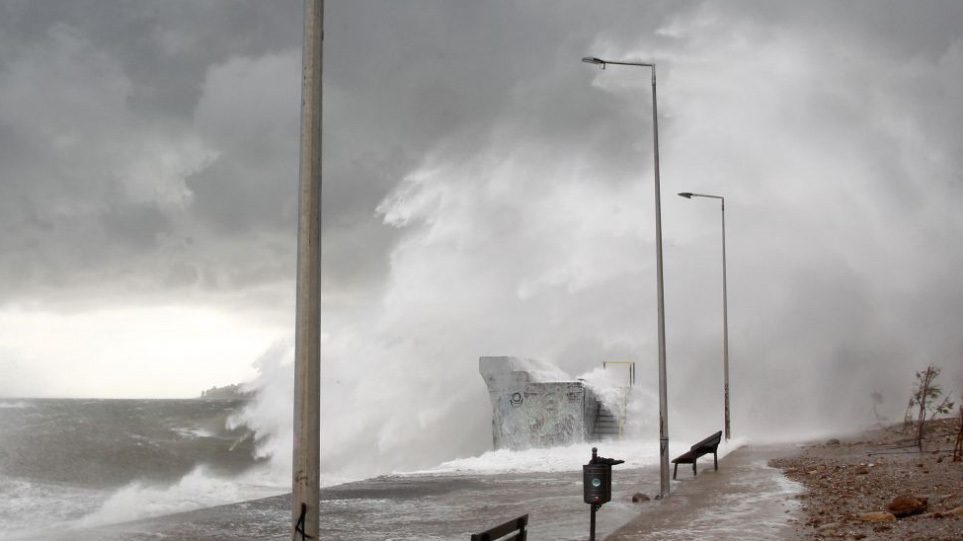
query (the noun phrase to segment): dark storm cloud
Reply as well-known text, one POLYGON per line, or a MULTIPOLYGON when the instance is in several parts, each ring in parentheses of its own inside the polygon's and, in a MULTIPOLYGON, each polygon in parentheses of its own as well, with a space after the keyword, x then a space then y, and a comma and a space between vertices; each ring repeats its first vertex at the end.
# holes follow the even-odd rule
MULTIPOLYGON (((125 226, 115 218, 137 208, 151 209, 169 237, 236 237, 257 230, 290 237, 294 225, 298 122, 300 3, 166 3, 28 2, 3 6, 4 80, 19 91, 8 107, 25 112, 0 118, 0 137, 7 143, 4 179, 9 207, 4 218, 22 239, 41 250, 100 252, 109 267, 112 241, 147 264, 137 272, 154 273, 149 255, 158 245, 128 242, 131 232, 105 230, 125 226), (168 152, 182 161, 163 189, 184 192, 160 202, 147 186, 157 179, 131 179, 158 165, 156 154, 168 152), (74 224, 44 232, 32 224, 74 224), (66 231, 84 230, 86 237, 79 241, 66 231)), ((638 158, 625 142, 631 140, 590 107, 594 98, 571 90, 571 78, 579 76, 577 60, 605 14, 569 19, 570 4, 501 5, 499 9, 467 3, 429 2, 410 4, 364 2, 329 5, 327 14, 325 160, 326 235, 368 240, 326 243, 325 275, 334 287, 364 287, 383 278, 387 266, 381 250, 359 252, 358 246, 388 247, 396 233, 378 225, 375 206, 434 149, 466 157, 492 137, 499 118, 526 117, 525 132, 497 135, 524 138, 528 132, 560 144, 594 144, 614 162, 638 158), (560 53, 573 58, 561 84, 551 67, 560 53), (517 80, 527 73, 546 73, 519 87, 517 80), (559 39, 572 50, 559 53, 559 39), (574 128, 586 125, 592 137, 574 128)), ((608 34, 615 37, 656 28, 659 16, 609 22, 608 34)), ((598 105, 616 113, 610 100, 598 100, 598 105)), ((67 263, 50 272, 70 272, 67 263)))
POLYGON ((22 278, 11 291, 28 296, 33 289, 59 284, 98 286, 79 270, 96 260, 104 277, 122 273, 141 285, 153 282, 149 277, 189 265, 206 265, 211 273, 252 274, 223 265, 234 256, 208 257, 223 245, 204 243, 205 254, 185 254, 171 259, 168 252, 184 237, 208 238, 207 228, 239 236, 252 227, 266 226, 267 234, 287 234, 293 222, 296 163, 300 6, 297 2, 266 4, 124 3, 104 5, 93 2, 4 3, 0 31, 4 54, 0 60, 0 138, 4 143, 2 222, 10 232, 5 243, 28 248, 42 260, 58 264, 24 265, 13 252, 2 263, 22 278), (270 80, 252 81, 255 76, 269 76, 270 80), (230 99, 241 94, 246 104, 230 99), (288 70, 278 77, 276 65, 288 70), (261 110, 263 116, 243 114, 261 110), (235 114, 227 123, 223 113, 235 114))
POLYGON ((252 56, 300 48, 300 3, 293 1, 271 2, 237 2, 218 0, 200 3, 178 0, 156 3, 128 0, 106 4, 96 0, 57 0, 46 2, 7 2, 0 27, 9 41, 20 45, 41 42, 55 24, 77 29, 98 49, 115 58, 132 82, 131 105, 143 114, 156 114, 159 118, 174 115, 189 116, 200 95, 205 73, 209 66, 233 55, 252 56))

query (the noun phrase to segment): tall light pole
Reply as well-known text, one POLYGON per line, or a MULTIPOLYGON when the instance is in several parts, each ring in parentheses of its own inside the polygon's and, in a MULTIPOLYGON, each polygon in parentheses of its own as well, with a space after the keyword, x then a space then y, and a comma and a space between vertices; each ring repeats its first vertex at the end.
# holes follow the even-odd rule
POLYGON ((304 23, 302 67, 301 133, 296 297, 292 493, 292 540, 319 539, 320 471, 320 291, 322 156, 321 152, 322 114, 323 0, 304 0, 304 23))
POLYGON ((656 246, 657 274, 658 333, 659 378, 660 476, 660 497, 667 497, 670 491, 669 476, 669 442, 667 412, 666 355, 662 243, 661 210, 657 108, 656 75, 656 65, 652 63, 608 61, 586 56, 582 61, 588 63, 599 65, 604 69, 607 64, 645 67, 651 68, 653 130, 654 162, 654 171, 656 246))
POLYGON ((721 201, 722 229, 722 253, 723 275, 723 334, 724 356, 724 421, 725 437, 728 441, 731 435, 730 428, 730 404, 728 338, 727 311, 726 257, 725 211, 725 198, 720 196, 688 192, 678 193, 679 196, 689 199, 693 197, 699 197, 717 199, 721 201))

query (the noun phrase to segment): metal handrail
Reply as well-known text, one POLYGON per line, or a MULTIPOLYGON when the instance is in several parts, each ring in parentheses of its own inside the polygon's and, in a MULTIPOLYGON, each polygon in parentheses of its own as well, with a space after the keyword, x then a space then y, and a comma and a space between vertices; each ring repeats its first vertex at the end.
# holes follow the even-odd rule
POLYGON ((629 385, 630 387, 635 385, 635 361, 602 361, 603 367, 605 370, 609 364, 624 364, 629 365, 629 385))
POLYGON ((618 436, 620 440, 623 436, 625 416, 627 416, 628 396, 631 389, 635 384, 635 361, 602 361, 603 369, 607 369, 609 364, 621 364, 628 365, 628 385, 624 387, 625 391, 622 395, 621 411, 618 414, 617 422, 618 428, 618 436))

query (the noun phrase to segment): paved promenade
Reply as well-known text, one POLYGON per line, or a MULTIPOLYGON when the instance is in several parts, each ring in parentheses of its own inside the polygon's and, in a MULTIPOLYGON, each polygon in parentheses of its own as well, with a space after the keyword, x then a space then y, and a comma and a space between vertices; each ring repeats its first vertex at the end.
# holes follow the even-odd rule
POLYGON ((699 460, 699 475, 693 478, 691 466, 680 464, 676 489, 664 502, 649 502, 638 517, 607 537, 605 541, 706 540, 781 540, 794 538, 800 515, 800 506, 795 496, 801 491, 801 486, 785 478, 779 470, 767 466, 768 460, 791 453, 793 448, 745 446, 721 458, 718 471, 713 470, 711 455, 699 460))

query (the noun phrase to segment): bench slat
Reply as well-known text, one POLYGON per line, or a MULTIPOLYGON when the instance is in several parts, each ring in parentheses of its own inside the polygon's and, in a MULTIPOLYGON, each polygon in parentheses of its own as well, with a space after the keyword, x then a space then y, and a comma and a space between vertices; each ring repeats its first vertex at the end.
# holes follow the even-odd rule
POLYGON ((700 448, 709 447, 709 448, 716 447, 720 444, 722 432, 719 431, 714 434, 695 444, 691 447, 692 451, 700 448))
POLYGON ((694 462, 697 458, 701 457, 705 453, 701 453, 703 454, 695 453, 691 450, 687 452, 672 460, 673 463, 681 463, 685 464, 694 462))
POLYGON ((519 533, 502 541, 525 541, 525 528, 528 522, 528 513, 515 519, 511 520, 478 534, 472 534, 471 541, 494 541, 512 532, 519 531, 519 533))

